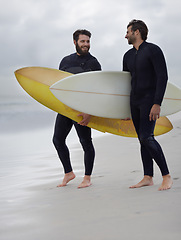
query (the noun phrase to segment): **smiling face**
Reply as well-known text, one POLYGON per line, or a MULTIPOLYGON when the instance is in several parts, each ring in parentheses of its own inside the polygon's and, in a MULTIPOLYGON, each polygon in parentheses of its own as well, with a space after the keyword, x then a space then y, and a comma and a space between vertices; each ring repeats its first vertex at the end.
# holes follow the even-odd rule
POLYGON ((90 46, 90 40, 89 36, 81 34, 80 33, 78 41, 75 41, 74 39, 74 43, 76 47, 77 54, 80 55, 85 55, 89 52, 90 46))
POLYGON ((134 44, 136 42, 136 38, 135 31, 132 31, 132 26, 129 26, 127 30, 127 34, 126 34, 125 38, 127 38, 128 42, 128 44, 134 44))

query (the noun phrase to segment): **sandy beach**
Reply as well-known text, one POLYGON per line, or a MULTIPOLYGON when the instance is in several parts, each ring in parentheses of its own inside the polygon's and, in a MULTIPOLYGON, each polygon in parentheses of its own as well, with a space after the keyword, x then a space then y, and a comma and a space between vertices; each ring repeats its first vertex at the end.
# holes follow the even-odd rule
POLYGON ((19 121, 14 116, 14 130, 8 131, 8 127, 3 127, 0 137, 1 150, 0 155, 0 176, 1 180, 0 193, 1 208, 0 213, 0 240, 37 240, 41 239, 48 240, 116 240, 121 239, 126 240, 135 239, 176 240, 180 239, 181 233, 180 217, 181 213, 180 201, 181 197, 181 165, 180 160, 181 150, 180 146, 181 140, 181 112, 169 117, 174 127, 172 131, 157 138, 164 151, 174 183, 172 189, 160 192, 158 188, 162 180, 160 173, 155 164, 154 186, 137 189, 129 189, 130 185, 137 183, 143 175, 138 143, 137 139, 121 137, 108 134, 98 134, 93 130, 93 140, 96 151, 95 165, 92 177, 92 186, 84 189, 76 189, 84 174, 82 149, 73 132, 68 141, 71 151, 71 157, 76 176, 76 178, 65 187, 61 188, 56 187, 61 181, 63 177, 63 170, 51 141, 52 137, 55 114, 49 111, 47 119, 47 113, 40 114, 39 122, 29 116, 29 124, 27 125, 27 119, 23 118, 23 114, 18 116, 19 121))

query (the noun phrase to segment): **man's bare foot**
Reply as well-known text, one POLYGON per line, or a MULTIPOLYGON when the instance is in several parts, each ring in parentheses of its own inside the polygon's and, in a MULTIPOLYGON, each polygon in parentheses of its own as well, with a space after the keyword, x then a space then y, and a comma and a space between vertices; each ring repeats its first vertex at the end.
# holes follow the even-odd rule
POLYGON ((62 187, 67 185, 67 183, 75 178, 75 173, 74 175, 73 171, 70 172, 65 174, 64 178, 61 184, 56 187, 62 187))
POLYGON ((165 190, 166 190, 170 189, 173 183, 173 182, 170 175, 169 174, 164 176, 163 175, 163 180, 161 185, 158 190, 160 191, 165 190))
POLYGON ((84 188, 88 187, 92 185, 91 181, 91 177, 87 175, 85 175, 83 180, 82 183, 77 187, 80 188, 84 188))
POLYGON ((153 180, 151 176, 145 175, 143 179, 137 184, 129 187, 132 188, 138 188, 146 186, 152 186, 153 184, 153 180))

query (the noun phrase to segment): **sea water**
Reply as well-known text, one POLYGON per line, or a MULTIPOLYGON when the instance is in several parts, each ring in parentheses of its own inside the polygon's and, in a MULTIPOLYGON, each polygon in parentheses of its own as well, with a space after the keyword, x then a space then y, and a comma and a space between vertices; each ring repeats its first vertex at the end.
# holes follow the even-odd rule
MULTIPOLYGON (((55 121, 57 113, 45 107, 30 97, 21 97, 0 99, 0 167, 1 189, 6 189, 6 194, 8 189, 23 187, 26 182, 26 186, 36 185, 37 182, 32 180, 36 178, 44 179, 43 183, 52 181, 56 181, 60 172, 63 174, 63 169, 60 163, 55 149, 52 142, 55 121)), ((67 144, 69 147, 71 153, 77 151, 82 151, 77 135, 73 127, 67 138, 67 144)), ((93 129, 92 134, 93 138, 102 136, 104 134, 93 129)), ((74 165, 79 164, 79 163, 74 162, 74 165)), ((81 159, 81 164, 83 163, 83 159, 81 159)))
MULTIPOLYGON (((48 128, 54 130, 54 126, 57 113, 53 111, 39 103, 35 100, 31 98, 26 96, 21 96, 23 97, 0 98, 0 134, 15 134, 26 131, 31 131, 43 129, 48 128)), ((73 127, 70 135, 71 140, 69 142, 73 144, 77 141, 77 136, 73 127)), ((93 130, 93 136, 96 137, 102 136, 102 133, 95 130, 93 130)))

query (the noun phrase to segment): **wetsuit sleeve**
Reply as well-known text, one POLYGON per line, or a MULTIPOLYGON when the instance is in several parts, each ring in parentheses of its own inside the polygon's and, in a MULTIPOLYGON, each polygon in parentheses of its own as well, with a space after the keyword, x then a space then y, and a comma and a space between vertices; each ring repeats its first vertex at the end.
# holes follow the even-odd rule
POLYGON ((66 62, 66 57, 64 57, 61 61, 59 65, 59 70, 65 71, 66 66, 67 64, 66 65, 67 60, 66 62))
POLYGON ((92 68, 91 66, 92 70, 93 71, 100 71, 101 70, 101 66, 97 59, 95 57, 92 63, 92 68))
POLYGON ((166 63, 162 50, 157 46, 153 49, 152 50, 152 56, 151 60, 155 71, 156 77, 156 90, 154 100, 154 104, 157 104, 161 106, 161 105, 164 95, 165 92, 168 79, 168 77, 166 63))
POLYGON ((129 71, 126 63, 126 55, 124 55, 123 60, 123 71, 129 71))

